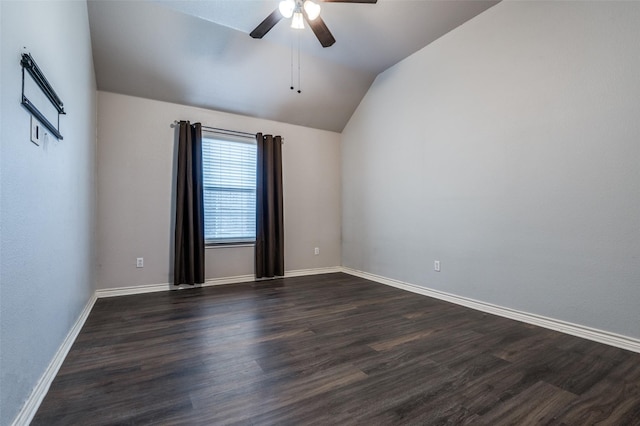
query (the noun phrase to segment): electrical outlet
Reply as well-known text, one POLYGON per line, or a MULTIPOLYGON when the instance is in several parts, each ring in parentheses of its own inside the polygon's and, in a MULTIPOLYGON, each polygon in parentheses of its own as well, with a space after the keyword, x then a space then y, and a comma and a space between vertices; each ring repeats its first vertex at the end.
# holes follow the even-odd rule
POLYGON ((434 269, 436 272, 440 272, 441 268, 440 270, 440 262, 439 260, 435 260, 434 263, 434 269))
POLYGON ((31 142, 39 146, 42 138, 42 128, 39 122, 32 116, 31 117, 31 123, 30 138, 31 142))
POLYGON ((314 251, 314 255, 319 255, 320 251, 319 247, 315 247, 314 251))
POLYGON ((141 256, 140 258, 137 258, 136 263, 136 267, 139 268, 143 268, 144 266, 144 260, 141 256))

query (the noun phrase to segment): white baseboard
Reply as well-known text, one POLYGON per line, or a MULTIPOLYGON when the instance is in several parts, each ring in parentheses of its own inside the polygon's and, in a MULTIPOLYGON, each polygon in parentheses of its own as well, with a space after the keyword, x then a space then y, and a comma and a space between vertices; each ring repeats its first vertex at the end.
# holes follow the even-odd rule
POLYGON ((333 273, 337 273, 342 271, 342 268, 338 266, 334 267, 330 267, 309 269, 294 270, 285 272, 285 278, 290 277, 295 277, 315 275, 333 273))
POLYGON ((48 391, 50 386, 84 324, 97 299, 95 294, 93 294, 78 317, 43 374, 40 378, 33 390, 13 422, 11 426, 26 426, 31 422, 48 391))
MULTIPOLYGON (((97 289, 96 294, 97 298, 113 297, 118 296, 148 293, 155 292, 173 290, 178 290, 188 288, 193 288, 214 286, 241 283, 250 282, 255 281, 255 275, 243 275, 238 276, 208 279, 204 283, 193 286, 183 285, 176 287, 169 283, 141 285, 135 286, 101 289, 97 289)), ((332 273, 336 273, 341 271, 341 267, 337 266, 335 267, 318 268, 310 269, 294 270, 285 272, 285 277, 294 277, 332 273)))
POLYGON ((100 289, 96 290, 96 295, 98 299, 100 298, 121 296, 148 293, 166 291, 171 291, 192 288, 205 287, 254 281, 255 277, 252 275, 241 275, 243 276, 228 277, 211 279, 207 279, 204 284, 197 284, 193 286, 185 285, 175 286, 170 283, 140 285, 134 286, 100 289))
POLYGON ((376 282, 419 294, 450 302, 484 312, 527 323, 616 347, 640 353, 640 340, 634 338, 559 320, 503 307, 480 301, 451 294, 365 272, 345 267, 341 267, 342 272, 376 282))

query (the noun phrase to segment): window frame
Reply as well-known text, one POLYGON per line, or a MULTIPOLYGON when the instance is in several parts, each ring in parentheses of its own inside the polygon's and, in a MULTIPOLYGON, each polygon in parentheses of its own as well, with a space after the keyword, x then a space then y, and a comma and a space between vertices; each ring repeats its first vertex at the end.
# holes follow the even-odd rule
MULTIPOLYGON (((253 190, 247 190, 257 195, 257 143, 255 137, 230 134, 206 129, 202 129, 202 147, 203 151, 209 140, 229 142, 246 144, 255 147, 255 152, 256 160, 254 172, 256 180, 254 181, 253 190)), ((247 237, 212 239, 206 239, 206 220, 205 223, 205 248, 212 248, 237 247, 254 246, 256 241, 255 226, 254 226, 254 234, 252 238, 247 237)), ((207 190, 205 175, 205 158, 204 151, 202 156, 203 166, 203 174, 202 178, 203 192, 203 201, 207 190)), ((206 210, 206 202, 205 207, 204 218, 206 219, 207 215, 206 210)), ((255 208, 253 214, 254 225, 255 225, 255 208)), ((224 188, 222 185, 220 188, 224 188)))

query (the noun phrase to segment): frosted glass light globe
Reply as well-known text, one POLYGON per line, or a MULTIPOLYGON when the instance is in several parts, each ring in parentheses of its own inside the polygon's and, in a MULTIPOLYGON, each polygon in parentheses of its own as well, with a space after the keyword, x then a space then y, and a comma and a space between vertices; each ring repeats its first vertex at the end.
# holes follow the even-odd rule
POLYGON ((312 21, 316 19, 320 14, 321 9, 320 5, 310 0, 306 0, 304 3, 304 9, 307 14, 308 19, 312 21))
POLYGON ((291 18, 293 14, 295 7, 295 1, 293 0, 282 0, 279 4, 279 10, 281 14, 282 14, 284 18, 291 18))

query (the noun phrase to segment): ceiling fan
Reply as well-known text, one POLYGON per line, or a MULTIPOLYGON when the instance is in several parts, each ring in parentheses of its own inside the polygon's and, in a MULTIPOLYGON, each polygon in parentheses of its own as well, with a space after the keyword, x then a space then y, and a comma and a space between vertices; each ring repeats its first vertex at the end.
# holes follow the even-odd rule
MULTIPOLYGON (((311 28, 323 47, 328 47, 334 44, 336 40, 320 16, 320 5, 310 0, 282 0, 279 4, 278 8, 264 19, 250 34, 251 37, 259 39, 265 35, 283 18, 292 18, 291 27, 297 29, 303 29, 305 20, 311 28)), ((327 2, 358 3, 367 3, 374 4, 378 0, 323 0, 327 2)))

